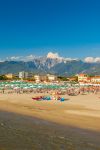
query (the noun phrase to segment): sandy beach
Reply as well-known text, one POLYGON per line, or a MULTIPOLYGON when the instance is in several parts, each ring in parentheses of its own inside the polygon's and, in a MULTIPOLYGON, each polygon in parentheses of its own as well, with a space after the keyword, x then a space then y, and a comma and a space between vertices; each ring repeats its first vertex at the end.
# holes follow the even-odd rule
POLYGON ((1 150, 5 149, 10 150, 14 149, 19 150, 30 149, 44 149, 42 150, 49 149, 56 149, 60 150, 61 149, 76 150, 80 149, 89 150, 98 150, 100 149, 100 145, 99 141, 100 137, 100 95, 98 94, 88 94, 84 95, 72 96, 64 95, 66 101, 62 102, 58 101, 33 101, 32 98, 36 94, 19 94, 13 93, 15 94, 0 94, 0 140, 1 138, 0 143, 1 150), (9 136, 13 137, 13 135, 16 141, 15 146, 12 142, 14 139, 9 139, 9 136), (22 143, 19 144, 18 145, 19 141, 17 141, 17 137, 21 138, 22 140, 23 138, 22 143), (28 134, 29 139, 27 139, 26 135, 23 134, 28 134), (25 143, 25 139, 27 141, 25 145, 23 143, 25 143), (48 140, 45 142, 43 140, 48 140), (9 145, 9 149, 8 147, 7 145, 9 145))

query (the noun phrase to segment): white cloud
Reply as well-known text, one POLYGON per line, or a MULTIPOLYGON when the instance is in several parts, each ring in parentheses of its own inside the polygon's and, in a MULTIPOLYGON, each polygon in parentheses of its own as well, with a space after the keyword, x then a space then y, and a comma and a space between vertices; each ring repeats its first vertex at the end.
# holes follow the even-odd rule
POLYGON ((17 61, 21 59, 21 56, 17 56, 16 58, 16 56, 12 56, 13 57, 8 58, 10 57, 7 57, 6 60, 17 61))
POLYGON ((95 63, 100 62, 100 57, 86 57, 84 60, 85 62, 90 63, 95 63))
POLYGON ((94 58, 92 57, 87 57, 83 60, 88 63, 93 63, 94 62, 94 58))
POLYGON ((54 53, 50 52, 47 54, 47 58, 56 59, 57 58, 61 58, 58 53, 54 53))
MULTIPOLYGON (((15 56, 7 57, 6 59, 2 60, 0 58, 0 62, 2 62, 6 60, 7 61, 25 61, 23 62, 33 61, 35 57, 36 58, 40 59, 41 58, 42 59, 44 57, 37 56, 30 54, 32 55, 24 56, 15 56)), ((69 61, 71 61, 76 60, 76 61, 81 59, 75 58, 61 57, 60 57, 58 53, 49 52, 46 57, 49 58, 53 59, 57 59, 57 61, 67 63, 69 61)), ((89 63, 99 63, 100 61, 100 57, 86 57, 86 59, 85 57, 83 61, 89 63)), ((45 61, 45 59, 42 60, 45 61)))
MULTIPOLYGON (((25 61, 23 62, 33 61, 35 57, 36 58, 44 58, 40 56, 36 56, 31 54, 32 55, 24 56, 14 56, 8 57, 4 60, 9 61, 25 61)), ((73 59, 74 58, 68 58, 60 57, 58 53, 49 52, 46 57, 52 59, 58 59, 60 63, 61 62, 64 61, 66 64, 67 61, 78 60, 77 58, 73 59)), ((45 62, 45 59, 44 60, 45 62)))
POLYGON ((66 57, 68 58, 64 57, 60 57, 58 53, 54 53, 50 52, 47 54, 47 58, 56 59, 60 60, 59 61, 59 62, 63 62, 66 63, 70 61, 74 61, 75 60, 76 61, 80 59, 76 58, 70 58, 66 57))
POLYGON ((100 57, 96 57, 95 60, 95 62, 100 62, 100 57))
POLYGON ((25 57, 22 59, 25 61, 31 61, 36 57, 34 55, 30 55, 25 57))
POLYGON ((17 56, 7 57, 6 60, 9 61, 31 61, 36 57, 32 55, 27 55, 29 56, 17 56))

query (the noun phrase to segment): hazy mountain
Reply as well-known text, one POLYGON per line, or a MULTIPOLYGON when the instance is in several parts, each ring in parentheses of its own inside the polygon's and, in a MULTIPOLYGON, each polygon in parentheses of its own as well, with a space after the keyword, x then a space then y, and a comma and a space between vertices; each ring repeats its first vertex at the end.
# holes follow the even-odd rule
MULTIPOLYGON (((31 56, 31 57, 28 56, 26 61, 24 57, 22 60, 18 58, 18 60, 14 59, 15 58, 14 56, 12 61, 12 59, 10 59, 7 61, 0 62, 0 74, 12 73, 16 73, 20 71, 25 71, 37 73, 42 74, 50 73, 60 75, 73 75, 78 73, 82 73, 95 74, 100 74, 100 62, 85 62, 81 60, 77 59, 66 58, 60 57, 59 56, 57 53, 54 54, 50 52, 47 56, 43 57, 35 57, 31 56), (30 61, 29 57, 30 58, 32 59, 30 61)), ((90 61, 90 58, 86 59, 90 61)))

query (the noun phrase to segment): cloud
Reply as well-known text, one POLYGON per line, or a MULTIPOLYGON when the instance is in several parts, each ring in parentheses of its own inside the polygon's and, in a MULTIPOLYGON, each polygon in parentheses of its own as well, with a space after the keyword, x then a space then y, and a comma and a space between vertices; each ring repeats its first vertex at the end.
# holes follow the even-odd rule
MULTIPOLYGON (((44 57, 39 56, 36 56, 31 54, 32 55, 24 56, 14 56, 8 57, 4 60, 9 61, 25 61, 23 62, 33 61, 35 57, 36 58, 40 58, 39 59, 44 57)), ((60 62, 64 61, 65 63, 69 61, 78 60, 80 59, 74 58, 76 59, 70 58, 68 58, 60 57, 58 53, 49 52, 46 57, 52 59, 56 59, 60 61, 58 62, 60 62)), ((45 59, 44 60, 45 62, 45 59)))
POLYGON ((56 59, 57 58, 61 58, 58 53, 54 53, 50 52, 47 54, 47 58, 56 59))
POLYGON ((47 58, 54 59, 58 59, 60 63, 61 62, 62 62, 66 63, 70 61, 74 61, 75 60, 76 61, 80 59, 76 58, 70 58, 60 57, 58 53, 54 53, 50 52, 47 54, 47 58))
POLYGON ((21 58, 21 56, 16 56, 18 57, 15 56, 11 56, 13 57, 7 57, 6 60, 11 61, 19 61, 21 58))
POLYGON ((100 57, 96 57, 95 60, 95 62, 100 62, 100 57))
POLYGON ((30 55, 26 56, 17 56, 7 57, 6 60, 9 61, 31 61, 36 57, 33 55, 30 55))
MULTIPOLYGON (((43 58, 45 57, 36 56, 31 54, 27 56, 15 56, 7 57, 6 59, 2 60, 0 58, 0 62, 4 62, 5 60, 8 61, 22 61, 26 62, 31 61, 35 61, 33 60, 37 58, 38 59, 43 58)), ((67 63, 68 61, 72 61, 75 60, 76 61, 81 59, 75 58, 61 57, 60 57, 58 53, 49 52, 46 57, 47 58, 53 59, 57 59, 57 61, 67 63)), ((100 57, 88 57, 84 58, 84 60, 81 60, 87 63, 100 63, 100 57)), ((42 60, 45 61, 45 59, 42 60)))
POLYGON ((25 57, 22 59, 25 61, 31 61, 36 57, 34 55, 30 55, 25 57))
POLYGON ((93 63, 94 62, 94 58, 92 57, 87 57, 83 60, 88 63, 93 63))
POLYGON ((100 57, 86 57, 84 60, 85 62, 90 63, 96 63, 100 62, 100 57))

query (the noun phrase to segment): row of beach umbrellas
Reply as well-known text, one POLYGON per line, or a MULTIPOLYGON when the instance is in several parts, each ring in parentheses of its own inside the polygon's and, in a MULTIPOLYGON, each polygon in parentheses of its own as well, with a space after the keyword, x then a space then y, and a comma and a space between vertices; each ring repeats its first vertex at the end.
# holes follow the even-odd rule
POLYGON ((36 88, 41 89, 39 88, 44 89, 65 89, 69 87, 73 87, 71 86, 75 87, 78 87, 78 85, 74 86, 76 85, 68 85, 70 84, 66 85, 68 84, 65 85, 53 84, 54 83, 50 84, 36 83, 31 83, 20 81, 15 81, 7 82, 3 81, 5 82, 0 82, 0 89, 6 88, 13 89, 21 88, 22 89, 38 89, 36 88))

